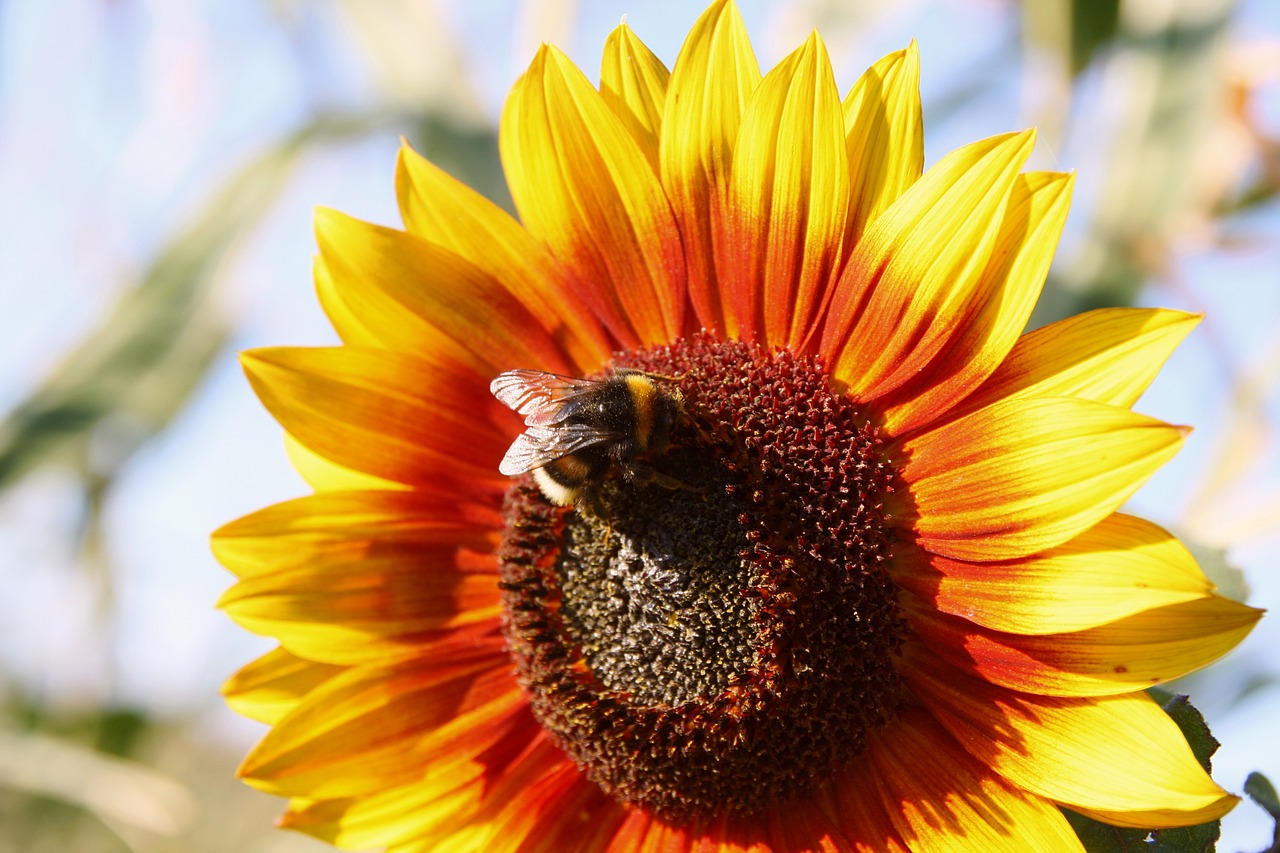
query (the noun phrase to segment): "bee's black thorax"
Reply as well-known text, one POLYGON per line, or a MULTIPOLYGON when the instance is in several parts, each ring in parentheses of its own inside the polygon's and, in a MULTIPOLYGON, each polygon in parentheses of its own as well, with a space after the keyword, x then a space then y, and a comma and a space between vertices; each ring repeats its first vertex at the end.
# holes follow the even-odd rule
POLYGON ((633 444, 639 422, 639 410, 631 384, 625 375, 619 375, 604 382, 588 396, 565 404, 565 422, 585 425, 614 434, 621 440, 625 437, 630 437, 633 444))
POLYGON ((651 458, 669 449, 673 429, 683 414, 684 399, 678 387, 666 384, 665 377, 623 367, 598 379, 577 379, 539 371, 519 369, 503 373, 491 383, 491 391, 509 407, 526 416, 527 430, 512 444, 499 468, 508 476, 529 472, 551 502, 564 506, 587 502, 604 481, 618 478, 629 483, 670 480, 648 467, 651 458))
POLYGON ((619 370, 588 397, 566 405, 565 423, 587 426, 612 435, 612 440, 578 450, 546 466, 546 476, 567 489, 600 479, 615 467, 628 480, 633 473, 630 465, 642 454, 660 452, 668 446, 673 426, 680 413, 679 398, 659 386, 652 377, 636 371, 619 370))

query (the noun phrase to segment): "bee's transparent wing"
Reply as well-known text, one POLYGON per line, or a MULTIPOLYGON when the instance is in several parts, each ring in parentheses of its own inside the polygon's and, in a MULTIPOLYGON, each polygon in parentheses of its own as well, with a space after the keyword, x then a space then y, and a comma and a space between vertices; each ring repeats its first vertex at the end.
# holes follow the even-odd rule
POLYGON ((588 447, 616 439, 616 435, 609 431, 581 424, 562 424, 553 426, 532 426, 517 437, 504 456, 499 466, 499 472, 505 476, 515 476, 544 466, 561 458, 588 447))
POLYGON ((532 427, 559 423, 568 416, 563 404, 589 391, 599 384, 595 381, 528 369, 518 369, 504 372, 491 381, 490 392, 509 408, 524 416, 526 425, 532 427))

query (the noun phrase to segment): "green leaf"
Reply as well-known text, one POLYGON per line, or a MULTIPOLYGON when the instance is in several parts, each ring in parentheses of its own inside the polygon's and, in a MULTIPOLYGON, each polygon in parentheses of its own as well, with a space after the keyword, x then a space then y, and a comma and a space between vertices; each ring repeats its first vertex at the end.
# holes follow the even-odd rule
POLYGON ((1272 846, 1265 853, 1275 853, 1280 850, 1280 800, 1274 787, 1268 778, 1255 770, 1247 778, 1244 784, 1244 791, 1247 796, 1267 812, 1272 818, 1275 823, 1272 846))
POLYGON ((1158 688, 1151 688, 1148 692, 1162 707, 1178 726, 1189 744, 1196 759, 1207 772, 1211 770, 1211 756, 1221 745, 1212 735, 1202 715, 1190 702, 1188 696, 1180 694, 1173 694, 1158 688))
POLYGON ((1259 772, 1253 771, 1247 778, 1244 785, 1244 792, 1275 819, 1280 822, 1280 800, 1277 796, 1276 790, 1268 778, 1259 772))

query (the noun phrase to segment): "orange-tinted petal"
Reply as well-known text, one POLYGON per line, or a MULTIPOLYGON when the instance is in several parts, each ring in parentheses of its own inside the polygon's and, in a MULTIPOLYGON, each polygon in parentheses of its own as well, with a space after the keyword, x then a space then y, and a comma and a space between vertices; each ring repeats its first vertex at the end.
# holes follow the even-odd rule
POLYGON ((493 507, 463 499, 448 490, 427 489, 411 491, 360 491, 323 493, 275 504, 226 524, 212 535, 212 550, 221 563, 240 577, 250 577, 267 572, 356 562, 366 557, 412 556, 420 550, 445 546, 486 557, 458 563, 461 571, 494 571, 493 555, 502 516, 493 507))
POLYGON ((1045 799, 1015 788, 992 769, 967 754, 936 721, 922 713, 908 712, 870 739, 867 756, 886 813, 913 853, 955 853, 959 851, 1024 853, 1029 850, 1084 851, 1082 846, 1060 811, 1045 799))
POLYGON ((367 796, 319 800, 295 799, 279 823, 282 827, 306 833, 342 848, 359 850, 383 846, 401 839, 413 839, 413 845, 438 837, 446 827, 451 831, 465 824, 482 799, 484 789, 489 782, 485 777, 486 766, 478 762, 465 762, 450 766, 448 775, 437 773, 426 774, 423 780, 389 788, 367 796))
POLYGON ((1227 653, 1247 635, 1261 615, 1261 611, 1215 595, 1146 611, 1101 626, 1069 633, 1030 636, 992 631, 963 619, 942 614, 905 592, 902 599, 910 622, 922 642, 953 665, 993 683, 1020 692, 1059 696, 1095 696, 1112 695, 1146 688, 1197 670, 1227 653))
POLYGON ((817 853, 836 853, 850 850, 852 846, 848 839, 850 824, 847 815, 837 812, 830 788, 824 786, 810 792, 804 796, 795 798, 783 805, 774 805, 768 811, 769 833, 774 849, 790 851, 813 851, 817 853))
POLYGON ((908 488, 890 496, 887 503, 898 527, 914 531, 921 546, 939 555, 982 562, 1013 559, 1054 547, 1083 532, 1117 509, 1156 470, 1176 453, 1186 431, 1114 406, 1070 398, 1005 400, 957 421, 899 442, 900 470, 908 488))
POLYGON ((339 324, 341 317, 354 316, 365 334, 374 334, 379 345, 395 351, 462 362, 486 379, 516 365, 562 372, 574 369, 557 343, 529 309, 486 271, 459 255, 407 233, 364 222, 322 207, 316 211, 316 232, 324 268, 333 284, 332 294, 342 305, 342 311, 332 318, 341 335, 344 330, 339 324))
POLYGON ((510 729, 518 713, 525 707, 523 697, 510 675, 500 638, 491 638, 482 643, 438 649, 435 655, 386 666, 356 667, 318 687, 273 728, 246 758, 240 774, 256 787, 271 793, 319 799, 369 794, 420 779, 424 767, 438 761, 438 772, 470 760, 499 741, 510 729))
POLYGON ((896 436, 937 419, 970 394, 999 366, 1024 329, 1039 296, 1067 215, 1074 176, 1054 173, 1030 173, 1017 176, 992 257, 969 302, 961 307, 951 323, 953 329, 933 360, 914 377, 879 402, 887 432, 896 436))
POLYGON ((570 850, 603 851, 625 818, 624 806, 607 796, 598 786, 586 779, 571 761, 563 759, 519 789, 508 792, 504 804, 491 821, 492 835, 483 848, 490 853, 559 853, 570 850))
POLYGON ((466 823, 459 822, 452 833, 441 833, 427 849, 454 851, 482 850, 491 853, 526 851, 603 850, 625 817, 624 807, 606 797, 598 787, 586 780, 569 759, 540 731, 520 755, 499 765, 500 769, 489 779, 478 807, 466 823))
POLYGON ((222 693, 227 703, 234 711, 248 718, 273 725, 296 707, 306 695, 336 675, 344 671, 344 667, 324 664, 299 658, 282 648, 277 648, 238 670, 223 684, 222 693))
POLYGON ((416 652, 448 631, 471 625, 482 631, 496 630, 499 608, 496 549, 499 519, 495 511, 448 496, 395 491, 323 493, 270 507, 225 526, 213 536, 215 555, 243 577, 218 603, 232 618, 251 631, 275 637, 290 651, 309 659, 344 665, 383 660, 416 652))
POLYGON ((900 837, 881 800, 878 782, 864 756, 853 765, 835 775, 833 782, 834 793, 843 825, 852 849, 856 853, 909 853, 909 849, 900 837))
POLYGON ((843 102, 848 164, 850 168, 851 200, 848 233, 849 245, 856 243, 869 225, 921 176, 924 158, 922 110, 919 92, 920 65, 917 46, 914 40, 908 48, 887 55, 870 67, 853 86, 843 102))
POLYGON ((506 490, 507 481, 496 468, 511 439, 484 415, 496 405, 483 385, 475 385, 421 358, 380 350, 344 347, 340 348, 265 348, 242 354, 242 365, 261 401, 286 430, 314 452, 345 467, 407 485, 436 487, 451 483, 465 492, 506 490))
POLYGON ((725 307, 727 328, 731 336, 799 350, 815 329, 818 305, 839 265, 849 199, 848 173, 840 100, 825 46, 815 32, 806 43, 775 67, 757 87, 743 117, 734 151, 730 182, 727 263, 718 266, 725 307))
POLYGON ((725 330, 717 269, 725 260, 724 230, 733 150, 746 104, 762 77, 737 7, 727 0, 716 0, 692 27, 672 71, 661 129, 660 162, 662 183, 674 209, 686 250, 689 297, 699 326, 714 330, 725 330))
POLYGON ((1207 597, 1214 589, 1184 546, 1173 536, 1152 523, 1116 513, 1061 546, 1017 560, 980 563, 948 559, 904 544, 895 546, 891 572, 895 583, 923 598, 943 612, 963 617, 991 629, 1022 634, 1054 634, 1091 628, 1156 607, 1207 597))
POLYGON ((612 31, 606 41, 602 58, 600 90, 605 102, 621 120, 654 169, 655 175, 659 170, 659 134, 666 105, 666 95, 670 74, 666 67, 624 22, 612 31))
POLYGON ((901 839, 881 801, 879 784, 864 755, 850 766, 837 773, 833 779, 832 785, 841 823, 854 853, 909 853, 909 848, 901 839))
POLYGON ((397 162, 396 187, 401 215, 409 232, 466 259, 507 290, 536 317, 540 325, 558 343, 575 366, 574 375, 584 375, 598 370, 608 358, 614 346, 593 315, 583 311, 573 298, 545 247, 501 208, 403 145, 397 162))
POLYGON ((1034 331, 1020 338, 998 369, 961 407, 966 412, 1002 399, 1036 396, 1072 396, 1129 408, 1134 404, 1184 337, 1198 324, 1201 316, 1167 309, 1129 308, 1108 308, 1070 317, 1034 331))
POLYGON ((368 556, 352 562, 263 573, 240 581, 223 595, 217 605, 246 630, 276 638, 288 650, 311 659, 338 664, 372 663, 417 654, 447 631, 472 626, 479 632, 496 632, 501 611, 497 575, 457 571, 453 545, 444 545, 400 555, 368 556))
POLYGON ((557 49, 544 45, 509 97, 501 120, 500 143, 503 163, 517 208, 528 231, 548 246, 569 277, 571 293, 595 311, 622 346, 630 347, 675 340, 683 332, 686 299, 684 254, 677 225, 657 177, 630 133, 583 74, 557 49))
POLYGON ((927 702, 936 718, 974 756, 1019 787, 1076 809, 1085 809, 1114 825, 1148 828, 1194 825, 1217 819, 1231 809, 1237 799, 1219 788, 1201 767, 1174 721, 1143 691, 1098 698, 1065 698, 1020 694, 965 675, 924 651, 907 650, 905 671, 917 695, 927 702))
POLYGON ((950 332, 954 316, 971 298, 985 271, 998 238, 1001 221, 1020 168, 1031 152, 1035 134, 1028 131, 976 142, 947 155, 880 215, 854 248, 835 287, 823 330, 821 350, 835 379, 861 400, 875 399, 901 385, 932 360, 950 332))
POLYGON ((524 710, 505 738, 472 761, 452 762, 405 785, 392 787, 366 796, 315 801, 295 799, 280 825, 307 833, 347 849, 364 849, 401 841, 394 849, 420 849, 427 851, 454 849, 484 849, 480 843, 488 833, 487 828, 474 822, 496 780, 500 778, 504 768, 527 754, 533 744, 542 739, 535 721, 524 710), (444 846, 445 838, 458 845, 468 839, 476 843, 458 848, 444 846))
POLYGON ((649 813, 643 809, 631 807, 627 809, 622 821, 615 830, 611 843, 605 848, 606 853, 630 853, 641 850, 643 841, 647 834, 649 826, 653 818, 649 813))

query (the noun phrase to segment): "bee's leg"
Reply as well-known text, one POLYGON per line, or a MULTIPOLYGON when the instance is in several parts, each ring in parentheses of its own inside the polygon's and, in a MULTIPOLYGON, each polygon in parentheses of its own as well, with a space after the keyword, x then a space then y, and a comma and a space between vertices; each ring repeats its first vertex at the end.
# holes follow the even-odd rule
POLYGON ((603 519, 607 516, 605 505, 597 489, 589 486, 581 489, 577 495, 576 508, 581 512, 603 519))
POLYGON ((605 504, 597 488, 584 488, 579 494, 576 506, 577 510, 592 516, 604 522, 606 527, 604 542, 604 548, 608 548, 611 541, 613 527, 612 522, 612 514, 608 512, 605 504))
POLYGON ((682 489, 689 490, 695 490, 694 487, 690 486, 675 478, 662 473, 655 471, 651 482, 661 487, 671 490, 678 490, 682 489))
POLYGON ((652 484, 671 490, 682 490, 699 491, 693 487, 673 477, 658 471, 650 465, 639 463, 633 463, 624 470, 624 477, 628 481, 640 486, 652 484))

